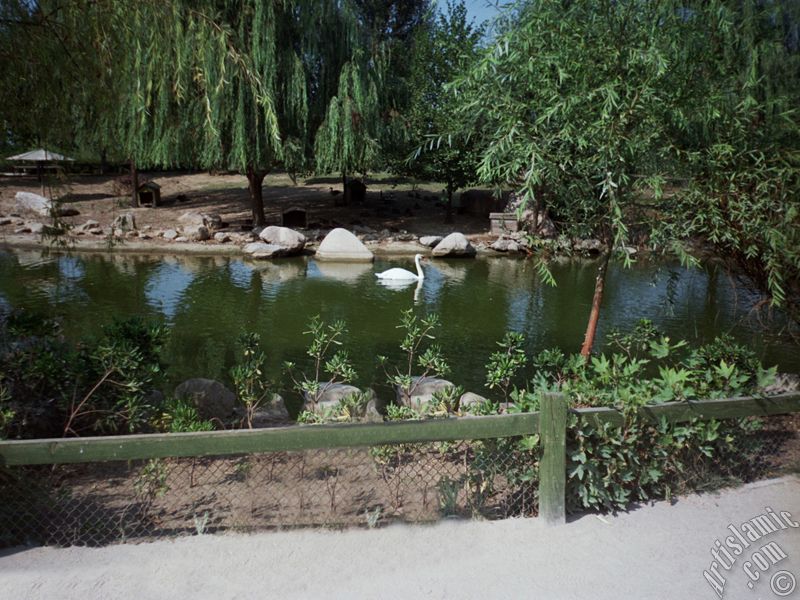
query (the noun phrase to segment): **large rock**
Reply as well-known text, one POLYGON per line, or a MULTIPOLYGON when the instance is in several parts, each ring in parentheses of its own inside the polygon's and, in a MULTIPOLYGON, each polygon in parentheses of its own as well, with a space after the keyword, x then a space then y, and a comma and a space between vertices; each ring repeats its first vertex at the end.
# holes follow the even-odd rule
POLYGON ((432 252, 433 256, 438 257, 474 257, 476 254, 476 249, 470 243, 464 235, 455 231, 449 235, 436 245, 432 252))
POLYGON ((602 252, 605 248, 605 246, 599 239, 580 239, 574 242, 574 249, 578 251, 585 252, 591 254, 596 254, 602 252))
POLYGON ((366 262, 371 262, 374 258, 373 254, 353 233, 342 228, 336 228, 329 233, 321 243, 316 253, 316 258, 319 260, 366 262))
POLYGON ((286 249, 287 254, 296 254, 301 252, 305 246, 306 240, 305 236, 287 227, 269 226, 262 230, 259 234, 260 239, 269 244, 280 246, 286 249))
POLYGON ((194 378, 185 381, 176 387, 174 395, 179 398, 185 398, 191 401, 196 408, 200 417, 204 419, 216 419, 225 420, 233 414, 236 401, 236 395, 221 383, 214 380, 199 378, 194 378))
POLYGON ((94 230, 100 227, 99 221, 89 219, 83 224, 74 228, 78 231, 87 232, 91 230, 94 230))
POLYGON ((419 238, 419 243, 424 246, 431 248, 435 247, 444 239, 440 236, 424 236, 419 238))
POLYGON ((205 225, 199 224, 188 224, 183 229, 184 236, 193 241, 205 241, 211 238, 209 230, 205 225))
POLYGON ((422 410, 432 402, 434 394, 448 389, 454 387, 453 383, 443 379, 431 377, 413 377, 410 390, 406 391, 402 386, 396 386, 395 390, 396 394, 397 403, 415 410, 422 410))
POLYGON ((41 216, 50 216, 54 214, 60 217, 76 216, 80 214, 78 210, 73 207, 67 207, 61 206, 44 197, 34 193, 28 192, 17 192, 15 196, 16 209, 19 211, 25 211, 32 212, 41 216))
POLYGON ((53 206, 50 200, 37 194, 29 192, 17 192, 15 196, 15 202, 17 210, 28 211, 44 216, 50 216, 53 206))
POLYGON ((112 223, 112 230, 116 230, 124 232, 131 231, 136 229, 135 216, 131 213, 122 213, 115 218, 112 223))
POLYGON ((466 392, 460 397, 459 404, 459 409, 463 411, 468 409, 473 406, 483 405, 489 402, 488 399, 472 392, 466 392))
POLYGON ((222 225, 222 220, 219 214, 211 213, 201 213, 194 211, 188 211, 179 216, 177 220, 184 226, 185 231, 187 227, 194 226, 203 226, 210 230, 219 229, 222 225))
POLYGON ((338 407, 343 399, 354 394, 360 394, 361 390, 355 386, 347 384, 339 383, 329 384, 325 382, 320 382, 321 389, 328 386, 320 396, 317 402, 313 402, 312 396, 308 392, 304 393, 304 401, 303 410, 319 414, 323 414, 338 407))
POLYGON ((287 250, 283 247, 272 244, 267 244, 263 242, 253 242, 246 244, 243 248, 243 252, 253 258, 258 259, 264 259, 280 257, 287 255, 287 250))
POLYGON ((490 248, 496 251, 501 252, 519 252, 521 248, 517 241, 512 239, 504 238, 500 238, 491 244, 490 248))
MULTIPOLYGON (((273 394, 270 402, 259 407, 254 411, 251 424, 253 428, 262 428, 281 423, 287 422, 290 417, 283 398, 278 394, 273 394)), ((236 415, 241 418, 246 418, 246 410, 242 407, 236 407, 236 415)))

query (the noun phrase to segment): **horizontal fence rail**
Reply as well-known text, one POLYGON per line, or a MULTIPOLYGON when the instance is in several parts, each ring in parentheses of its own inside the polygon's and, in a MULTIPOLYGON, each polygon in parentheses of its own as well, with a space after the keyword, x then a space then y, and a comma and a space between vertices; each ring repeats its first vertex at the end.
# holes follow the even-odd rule
MULTIPOLYGON (((695 401, 675 402, 642 406, 637 413, 655 424, 663 418, 672 423, 686 422, 695 419, 704 420, 738 418, 754 416, 769 416, 785 414, 800 411, 800 393, 786 393, 778 395, 765 397, 748 397, 695 401)), ((607 422, 616 425, 623 425, 624 417, 620 411, 610 408, 579 408, 571 411, 591 424, 597 426, 607 422)))
POLYGON ((521 414, 366 424, 314 425, 252 430, 238 430, 186 433, 150 434, 61 439, 24 440, 0 442, 0 466, 76 463, 178 457, 224 456, 232 454, 357 447, 387 444, 486 439, 527 435, 538 432, 539 413, 525 413, 521 414))

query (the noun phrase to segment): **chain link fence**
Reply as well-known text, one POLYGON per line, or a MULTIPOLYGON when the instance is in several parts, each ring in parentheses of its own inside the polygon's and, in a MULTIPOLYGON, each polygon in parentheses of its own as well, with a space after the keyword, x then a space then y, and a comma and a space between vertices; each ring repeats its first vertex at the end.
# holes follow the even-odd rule
POLYGON ((492 519, 536 514, 535 452, 521 450, 516 438, 463 442, 446 442, 192 458, 173 458, 136 461, 0 468, 0 544, 98 545, 179 535, 301 527, 379 526, 392 521, 424 522, 450 516, 492 519))
MULTIPOLYGON (((127 541, 144 541, 162 537, 230 531, 244 532, 299 527, 377 527, 394 521, 427 522, 449 517, 500 519, 516 516, 536 516, 538 509, 539 448, 536 436, 450 442, 411 443, 365 447, 227 455, 216 457, 176 458, 15 467, 0 466, 0 546, 31 544, 96 546, 127 541)), ((800 471, 800 414, 745 420, 756 425, 740 428, 734 443, 725 445, 727 454, 707 456, 697 453, 682 459, 683 470, 673 488, 674 493, 708 489, 800 471)))

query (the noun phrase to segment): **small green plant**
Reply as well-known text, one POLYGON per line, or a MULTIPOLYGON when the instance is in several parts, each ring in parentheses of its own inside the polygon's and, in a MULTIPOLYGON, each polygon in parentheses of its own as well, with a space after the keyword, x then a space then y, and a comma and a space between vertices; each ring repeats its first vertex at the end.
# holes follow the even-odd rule
POLYGON ((271 395, 269 387, 264 380, 263 371, 263 366, 266 360, 266 354, 261 350, 260 337, 257 333, 251 332, 242 334, 238 340, 238 344, 241 357, 240 362, 231 369, 231 374, 239 401, 245 409, 245 420, 247 427, 251 430, 255 412, 271 395))
POLYGON ((187 398, 171 398, 166 401, 163 412, 155 424, 157 429, 171 433, 186 432, 211 431, 214 429, 213 423, 208 420, 201 419, 195 406, 187 398))
POLYGON ((514 379, 527 363, 527 357, 524 350, 524 337, 521 333, 513 332, 507 332, 502 341, 498 342, 501 350, 492 354, 486 366, 487 374, 486 386, 490 389, 498 388, 502 391, 504 404, 508 407, 509 397, 514 379))
POLYGON ((143 466, 134 482, 133 486, 136 493, 148 506, 157 498, 164 496, 169 490, 168 482, 169 470, 166 463, 160 459, 151 459, 143 466))
POLYGON ((3 377, 1 372, 0 375, 0 440, 4 439, 8 436, 11 425, 14 420, 16 412, 10 405, 11 395, 7 387, 3 382, 3 377))
POLYGON ((457 412, 460 399, 464 392, 464 388, 456 385, 452 385, 436 391, 432 395, 432 401, 426 406, 424 411, 427 416, 445 416, 457 412))
POLYGON ((342 339, 347 333, 347 328, 344 321, 338 320, 330 324, 326 323, 317 315, 312 318, 308 326, 308 330, 302 333, 311 337, 311 342, 307 350, 307 355, 313 359, 313 370, 310 376, 305 373, 300 373, 295 377, 296 364, 292 362, 285 362, 285 368, 293 382, 295 389, 302 394, 312 407, 316 407, 328 389, 335 384, 352 382, 356 379, 357 375, 346 351, 342 349, 335 349, 342 345, 342 339), (322 381, 323 373, 328 376, 327 381, 322 381))
POLYGON ((371 512, 369 509, 365 510, 365 518, 368 529, 373 529, 377 527, 383 515, 383 510, 381 506, 376 506, 371 512))
POLYGON ((424 347, 427 342, 435 339, 433 333, 440 323, 437 314, 431 314, 426 317, 417 317, 411 308, 402 312, 399 328, 405 330, 405 335, 399 347, 405 355, 405 360, 401 367, 394 367, 394 373, 390 373, 387 369, 387 359, 384 355, 378 357, 390 384, 399 388, 406 397, 412 396, 417 387, 426 377, 446 375, 450 369, 439 346, 434 344, 424 347), (411 375, 416 367, 422 369, 422 373, 418 376, 411 375))
POLYGON ((458 481, 446 476, 441 478, 438 484, 440 510, 443 516, 452 516, 457 515, 458 509, 458 499, 459 493, 462 488, 462 484, 458 481))
POLYGON ((298 416, 297 421, 302 424, 334 423, 355 422, 363 420, 366 415, 368 404, 372 397, 371 392, 357 392, 348 395, 341 398, 337 405, 323 411, 312 412, 307 410, 302 411, 298 416))
POLYGON ((199 517, 195 515, 194 518, 194 523, 197 536, 205 534, 210 516, 208 511, 204 511, 203 516, 199 517))

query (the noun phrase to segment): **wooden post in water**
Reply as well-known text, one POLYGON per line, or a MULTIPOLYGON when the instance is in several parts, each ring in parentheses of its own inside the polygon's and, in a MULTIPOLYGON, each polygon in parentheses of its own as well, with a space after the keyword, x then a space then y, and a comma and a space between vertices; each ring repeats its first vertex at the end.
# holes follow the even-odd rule
POLYGON ((540 464, 539 503, 539 516, 548 525, 564 524, 566 517, 565 503, 566 497, 566 445, 567 401, 565 394, 549 393, 542 397, 540 417, 540 439, 543 449, 540 464))

